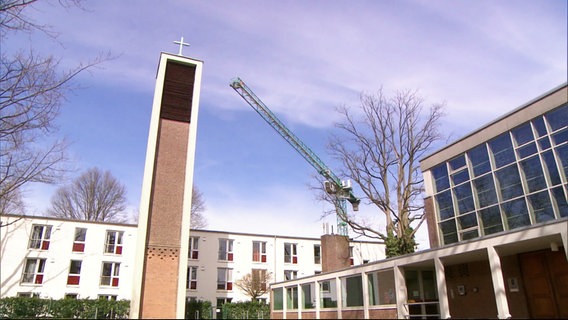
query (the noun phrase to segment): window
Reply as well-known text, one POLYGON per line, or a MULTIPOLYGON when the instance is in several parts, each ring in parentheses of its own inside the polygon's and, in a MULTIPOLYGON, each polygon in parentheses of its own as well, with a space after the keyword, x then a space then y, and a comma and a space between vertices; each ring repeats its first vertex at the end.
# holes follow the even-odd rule
POLYGON ((31 259, 26 259, 25 265, 22 278, 21 283, 34 284, 43 284, 44 271, 45 267, 46 259, 29 258, 31 259))
POLYGON ((80 276, 82 261, 78 260, 71 260, 69 269, 69 273, 67 281, 67 285, 79 285, 80 280, 80 276))
POLYGON ((497 197, 493 177, 490 173, 489 175, 485 175, 481 177, 474 180, 474 186, 476 191, 478 203, 480 208, 483 208, 493 204, 497 203, 497 197))
POLYGON ((297 244, 289 243, 285 243, 284 246, 284 262, 287 263, 291 263, 296 264, 298 263, 297 248, 297 244))
POLYGON ((499 208, 499 206, 494 206, 484 209, 480 210, 479 214, 483 225, 483 230, 485 235, 489 235, 498 232, 503 231, 503 227, 502 220, 499 208))
POLYGON ((216 305, 214 309, 216 309, 217 310, 215 319, 223 319, 224 317, 223 318, 224 315, 222 311, 222 306, 227 303, 231 303, 233 298, 219 297, 216 300, 216 305))
POLYGON ((396 303, 394 274, 393 270, 389 270, 385 271, 381 271, 368 274, 368 278, 369 301, 370 305, 387 305, 396 303))
POLYGON ((362 279, 361 275, 353 276, 342 279, 343 287, 343 301, 344 305, 348 307, 352 307, 363 306, 363 298, 362 279))
POLYGON ((353 246, 349 246, 349 262, 352 267, 354 264, 354 248, 353 246))
POLYGON ((78 294, 76 293, 67 293, 66 295, 65 293, 64 299, 72 299, 77 300, 78 298, 78 294))
POLYGON ((28 248, 32 249, 47 250, 49 249, 50 240, 52 225, 32 225, 32 231, 30 237, 28 248))
POLYGON ((219 239, 219 243, 218 260, 223 261, 233 261, 234 256, 233 255, 233 240, 227 239, 219 239))
POLYGON ((507 202, 502 205, 502 209, 505 214, 507 221, 508 229, 511 230, 520 227, 530 225, 531 223, 528 213, 526 203, 524 197, 518 199, 507 202))
POLYGON ((17 297, 30 297, 28 298, 35 297, 39 297, 40 295, 39 293, 35 292, 18 292, 17 295, 17 297))
POLYGON ((285 280, 288 280, 297 279, 297 277, 298 271, 294 270, 284 270, 284 276, 285 280))
POLYGON ((498 181, 502 199, 507 200, 523 195, 523 191, 520 179, 518 168, 516 164, 503 168, 496 172, 497 181, 498 181))
POLYGON ((471 187, 469 182, 459 185, 453 189, 456 200, 458 211, 461 214, 473 211, 475 209, 474 204, 471 187))
POLYGON ((276 310, 283 310, 283 288, 275 288, 273 291, 273 309, 276 310))
POLYGON ((300 287, 302 288, 302 293, 303 309, 314 309, 315 307, 316 300, 315 299, 315 291, 313 283, 306 283, 308 284, 304 284, 300 287))
POLYGON ((119 279, 120 263, 112 262, 104 262, 102 266, 101 275, 100 286, 107 286, 118 287, 119 283, 119 279))
POLYGON ((321 264, 321 245, 317 244, 315 244, 314 247, 314 263, 317 264, 321 264))
POLYGON ((454 211, 451 192, 452 191, 448 190, 438 194, 435 196, 439 214, 440 218, 440 220, 445 220, 449 218, 454 217, 454 211))
POLYGON ((520 163, 529 192, 534 192, 546 188, 546 183, 543 172, 540 160, 538 156, 535 156, 528 159, 521 161, 520 163))
POLYGON ((337 308, 337 299, 336 284, 335 280, 328 280, 326 281, 320 282, 320 302, 321 308, 337 308))
POLYGON ((515 161, 515 156, 512 145, 511 138, 509 132, 507 132, 488 142, 492 151, 495 164, 496 168, 502 167, 515 161))
POLYGON ((251 276, 252 274, 252 283, 254 290, 258 291, 263 290, 265 291, 268 283, 268 279, 267 270, 263 269, 252 269, 251 276))
POLYGON ((186 289, 195 290, 197 289, 197 271, 198 267, 196 266, 190 266, 188 267, 187 276, 186 289))
POLYGON ((450 187, 449 181, 447 167, 445 163, 442 164, 434 168, 433 167, 432 172, 435 182, 436 192, 439 192, 446 189, 450 187))
POLYGON ((491 167, 487 150, 486 143, 474 148, 467 152, 469 158, 473 169, 473 175, 477 177, 481 175, 490 171, 491 167))
POLYGON ((266 242, 254 241, 253 242, 253 262, 263 262, 263 263, 267 261, 266 248, 266 242))
POLYGON ((232 269, 226 268, 218 268, 217 277, 217 289, 220 290, 228 290, 228 291, 232 290, 232 269))
POLYGON ((106 235, 105 248, 105 253, 108 253, 120 255, 122 254, 122 246, 123 232, 121 231, 107 231, 106 235))
POLYGON ((536 222, 542 222, 555 219, 554 210, 553 210, 548 191, 543 191, 529 196, 529 203, 532 208, 536 222))
POLYGON ((84 252, 85 246, 86 235, 87 229, 85 228, 75 228, 75 233, 73 246, 72 251, 75 252, 84 252))
POLYGON ((102 295, 98 295, 98 299, 113 301, 116 301, 117 299, 117 295, 114 295, 104 294, 102 295))
POLYGON ((290 287, 286 288, 287 304, 287 309, 298 309, 298 288, 299 287, 295 286, 294 287, 290 287))
POLYGON ((199 241, 199 237, 195 237, 191 236, 189 242, 189 259, 196 260, 199 258, 198 251, 199 247, 198 246, 199 241))

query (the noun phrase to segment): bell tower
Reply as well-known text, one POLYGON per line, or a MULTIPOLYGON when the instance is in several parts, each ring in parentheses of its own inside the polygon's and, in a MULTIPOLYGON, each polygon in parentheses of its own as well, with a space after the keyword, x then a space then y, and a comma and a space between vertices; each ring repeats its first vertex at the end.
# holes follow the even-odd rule
POLYGON ((188 246, 190 227, 190 214, 197 126, 202 68, 203 62, 182 56, 181 51, 184 44, 182 38, 178 55, 161 53, 157 75, 147 147, 138 226, 138 239, 134 270, 134 285, 131 306, 130 318, 183 318, 185 310, 185 286, 187 274, 188 246))

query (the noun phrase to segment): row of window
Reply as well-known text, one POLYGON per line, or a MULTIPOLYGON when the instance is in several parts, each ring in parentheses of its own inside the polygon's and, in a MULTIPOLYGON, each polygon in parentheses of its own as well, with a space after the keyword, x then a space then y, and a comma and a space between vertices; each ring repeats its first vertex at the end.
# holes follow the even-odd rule
MULTIPOLYGON (((217 290, 222 290, 231 291, 233 288, 233 268, 217 268, 217 290)), ((187 276, 186 289, 193 290, 197 290, 198 272, 198 266, 189 266, 187 270, 187 276)), ((252 269, 251 274, 253 278, 253 283, 257 279, 261 279, 265 277, 267 270, 263 269, 252 269)), ((298 270, 284 270, 284 280, 290 280, 298 278, 298 270)), ((315 271, 316 274, 321 273, 321 271, 315 271)))
MULTIPOLYGON (((304 310, 313 309, 316 307, 316 294, 315 290, 319 290, 320 302, 319 300, 320 308, 337 308, 338 289, 336 280, 332 279, 302 284, 299 289, 298 286, 294 286, 283 288, 276 288, 273 290, 274 310, 283 310, 285 302, 288 310, 298 309, 301 303, 304 310)), ((368 286, 368 300, 369 305, 390 305, 396 303, 394 276, 393 270, 386 270, 366 274, 368 286)), ((363 285, 363 278, 361 274, 357 275, 346 277, 340 279, 344 307, 354 307, 363 306, 364 302, 363 285)))
MULTIPOLYGON (((49 250, 50 245, 52 226, 50 225, 33 225, 28 245, 28 249, 49 250)), ((122 254, 123 244, 123 231, 107 230, 104 245, 104 253, 120 255, 122 254)), ((75 228, 75 233, 72 248, 72 252, 84 252, 85 249, 87 228, 75 228)))
POLYGON ((452 243, 494 233, 568 216, 568 105, 564 105, 508 131, 485 143, 479 145, 452 159, 433 168, 432 173, 435 193, 434 197, 439 221, 439 227, 444 244, 452 243))
MULTIPOLYGON (((46 265, 46 258, 28 258, 25 262, 21 280, 21 284, 25 284, 42 285, 44 282, 44 277, 46 265)), ((119 283, 120 263, 116 262, 103 262, 101 267, 100 280, 99 285, 107 287, 118 287, 119 283)), ((67 281, 67 285, 80 285, 82 260, 71 260, 69 270, 67 281)))
MULTIPOLYGON (((40 297, 40 293, 38 292, 18 292, 17 295, 19 297, 40 297)), ((98 299, 100 299, 116 301, 118 297, 118 295, 106 294, 102 294, 98 295, 98 299)), ((65 299, 77 299, 79 298, 79 294, 77 293, 66 293, 64 296, 65 299)))
MULTIPOLYGON (((218 252, 218 261, 234 261, 235 258, 233 248, 234 240, 230 239, 219 239, 218 252)), ((252 261, 254 262, 267 263, 267 242, 259 241, 252 241, 252 261)), ((298 258, 297 243, 284 243, 284 263, 298 264, 298 258)), ((191 236, 189 243, 189 259, 194 260, 199 259, 199 237, 191 236)), ((321 246, 317 243, 314 247, 314 264, 321 264, 321 246)))

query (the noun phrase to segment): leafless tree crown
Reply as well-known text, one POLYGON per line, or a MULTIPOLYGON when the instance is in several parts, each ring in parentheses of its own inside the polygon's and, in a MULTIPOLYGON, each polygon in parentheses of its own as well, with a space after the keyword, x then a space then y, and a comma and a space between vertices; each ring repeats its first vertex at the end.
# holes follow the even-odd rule
POLYGON ((442 138, 439 126, 439 122, 444 110, 443 104, 435 104, 426 109, 422 98, 414 91, 400 91, 388 98, 381 89, 374 94, 361 94, 360 105, 352 109, 345 107, 338 109, 344 120, 336 126, 340 131, 329 140, 329 151, 342 164, 344 177, 349 178, 357 185, 369 204, 375 205, 386 220, 386 233, 352 215, 345 217, 349 225, 355 232, 368 236, 386 240, 386 234, 390 232, 401 237, 408 229, 413 221, 423 219, 423 203, 421 197, 423 189, 422 178, 418 162, 430 149, 433 143, 442 138))
POLYGON ((263 295, 268 292, 269 288, 269 284, 272 278, 272 274, 266 270, 262 269, 253 269, 252 272, 245 275, 240 279, 235 282, 235 286, 242 290, 246 295, 250 297, 252 301, 256 301, 257 298, 263 295))
POLYGON ((191 229, 204 229, 208 226, 207 220, 203 214, 206 208, 203 193, 195 186, 193 186, 192 193, 191 214, 190 225, 191 229))
POLYGON ((124 214, 126 207, 126 187, 122 184, 108 171, 104 172, 97 168, 91 168, 77 178, 69 185, 59 188, 52 198, 51 207, 48 211, 49 215, 61 218, 80 220, 112 222, 125 222, 126 218, 124 214))
MULTIPOLYGON (((36 54, 33 50, 13 52, 8 56, 7 50, 0 50, 0 208, 4 214, 22 210, 22 187, 29 182, 56 183, 66 171, 63 163, 67 160, 66 153, 67 143, 62 139, 55 138, 54 135, 57 131, 54 121, 58 115, 66 94, 72 89, 71 80, 79 73, 111 57, 102 55, 88 63, 82 64, 71 70, 59 72, 59 60, 51 56, 43 56, 36 54)), ((51 37, 56 37, 47 26, 36 23, 24 14, 24 9, 37 0, 0 0, 0 45, 4 46, 4 40, 8 32, 26 32, 39 31, 51 37)), ((59 4, 66 6, 79 4, 81 0, 60 0, 59 4)))

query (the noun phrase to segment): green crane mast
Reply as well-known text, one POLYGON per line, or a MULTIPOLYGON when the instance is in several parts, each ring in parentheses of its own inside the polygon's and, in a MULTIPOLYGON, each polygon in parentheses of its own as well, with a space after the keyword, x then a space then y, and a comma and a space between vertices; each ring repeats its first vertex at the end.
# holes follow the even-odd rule
POLYGON ((264 104, 240 78, 235 78, 230 85, 259 115, 289 143, 306 161, 314 167, 319 174, 325 178, 324 186, 327 193, 334 197, 334 203, 337 214, 337 230, 338 234, 348 236, 348 227, 345 221, 347 216, 347 207, 346 202, 349 201, 352 205, 354 211, 358 211, 360 200, 354 196, 350 183, 341 181, 321 159, 304 143, 278 119, 274 113, 264 104))

